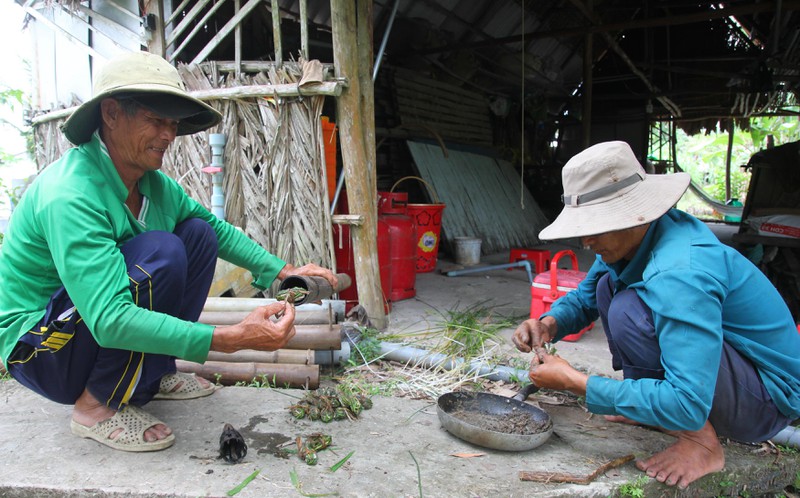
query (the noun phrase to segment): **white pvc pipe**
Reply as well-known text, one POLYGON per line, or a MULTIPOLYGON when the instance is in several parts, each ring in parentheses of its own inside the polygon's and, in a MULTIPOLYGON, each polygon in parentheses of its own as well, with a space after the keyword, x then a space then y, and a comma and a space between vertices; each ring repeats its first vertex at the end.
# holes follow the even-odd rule
POLYGON ((212 150, 212 159, 210 167, 213 171, 212 178, 211 212, 219 219, 224 220, 225 216, 224 206, 225 202, 225 198, 223 188, 223 162, 224 148, 227 140, 224 134, 213 133, 215 134, 209 134, 209 144, 212 150))
POLYGON ((776 444, 780 444, 795 448, 800 448, 800 427, 793 426, 789 425, 771 438, 771 441, 776 444))
MULTIPOLYGON (((462 358, 456 358, 439 353, 432 353, 426 350, 394 343, 380 342, 380 348, 381 358, 399 362, 428 367, 439 367, 449 371, 462 366, 466 361, 462 358)), ((487 365, 479 361, 471 361, 467 369, 469 373, 475 373, 479 376, 496 381, 515 382, 528 379, 528 371, 500 365, 496 366, 487 365)))

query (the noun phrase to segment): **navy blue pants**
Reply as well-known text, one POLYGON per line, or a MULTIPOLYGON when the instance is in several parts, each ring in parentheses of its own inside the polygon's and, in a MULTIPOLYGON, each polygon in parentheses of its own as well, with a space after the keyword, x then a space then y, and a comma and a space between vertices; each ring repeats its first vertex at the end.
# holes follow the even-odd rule
MULTIPOLYGON (((36 328, 23 336, 8 361, 9 373, 22 384, 51 400, 64 404, 74 404, 85 389, 106 405, 117 410, 128 404, 139 406, 147 404, 158 391, 161 378, 166 374, 176 372, 175 359, 171 356, 99 347, 63 287, 52 296, 43 318, 36 328)), ((140 234, 123 245, 121 251, 125 258, 132 296, 138 306, 164 313, 189 321, 197 321, 204 306, 213 277, 217 256, 218 245, 215 233, 208 223, 198 219, 189 219, 178 225, 173 232, 151 231, 140 234)))
MULTIPOLYGON (((765 388, 753 364, 727 343, 723 342, 723 346, 714 397, 709 419, 718 435, 745 442, 758 442, 768 440, 792 421, 778 410, 765 388)), ((622 371, 625 379, 651 378, 664 380, 665 375, 660 359, 661 352, 656 335, 651 311, 634 290, 626 289, 614 294, 608 273, 599 280, 597 288, 597 304, 612 356, 612 368, 622 371)))

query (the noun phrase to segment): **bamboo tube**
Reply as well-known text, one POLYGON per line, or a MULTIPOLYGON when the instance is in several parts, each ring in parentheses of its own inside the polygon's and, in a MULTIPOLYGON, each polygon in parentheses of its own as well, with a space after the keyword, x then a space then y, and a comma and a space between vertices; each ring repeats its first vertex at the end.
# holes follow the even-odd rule
POLYGON ((289 364, 314 365, 314 352, 310 350, 298 350, 280 349, 275 351, 240 350, 234 353, 224 353, 213 351, 209 352, 207 361, 238 363, 248 362, 259 363, 274 363, 289 364))
POLYGON ((344 365, 349 361, 351 352, 350 342, 343 341, 338 349, 321 350, 317 351, 309 350, 304 351, 298 350, 281 349, 276 351, 266 351, 244 350, 228 354, 211 351, 208 356, 207 361, 216 361, 238 363, 242 362, 271 363, 321 365, 344 365))
MULTIPOLYGON (((208 297, 204 305, 204 311, 236 311, 251 310, 260 306, 264 306, 278 302, 275 298, 244 298, 222 297, 208 297)), ((295 306, 298 312, 311 311, 343 311, 344 305, 343 301, 325 299, 318 303, 314 303, 310 302, 295 306)))
POLYGON ((337 325, 330 326, 312 325, 300 325, 296 327, 296 334, 289 341, 284 348, 286 349, 337 350, 341 348, 341 326, 337 325))
POLYGON ((202 364, 180 360, 176 360, 176 364, 179 371, 198 375, 212 381, 217 381, 224 385, 232 385, 238 382, 248 383, 254 380, 269 382, 270 385, 281 387, 287 386, 297 388, 316 389, 319 385, 319 365, 278 364, 249 362, 245 363, 234 363, 210 361, 202 364))
MULTIPOLYGON (((295 325, 296 334, 288 342, 283 349, 300 350, 336 350, 341 348, 341 325, 295 325)), ((226 325, 226 323, 209 323, 212 325, 226 325)))
MULTIPOLYGON (((253 309, 248 310, 212 311, 202 311, 198 321, 201 323, 216 325, 231 325, 241 322, 253 309)), ((296 325, 328 325, 334 323, 330 312, 325 310, 318 310, 302 312, 298 310, 296 315, 295 322, 296 325)))

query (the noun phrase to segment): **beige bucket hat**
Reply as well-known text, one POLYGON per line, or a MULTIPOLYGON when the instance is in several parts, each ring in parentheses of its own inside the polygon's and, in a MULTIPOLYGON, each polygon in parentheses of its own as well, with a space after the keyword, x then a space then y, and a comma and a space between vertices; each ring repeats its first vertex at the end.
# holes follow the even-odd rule
POLYGON ((77 146, 90 140, 92 134, 100 125, 100 104, 103 99, 110 97, 132 99, 161 116, 179 120, 177 135, 188 135, 208 129, 221 121, 222 115, 212 107, 188 94, 176 68, 160 56, 146 52, 130 52, 110 59, 97 73, 93 87, 93 98, 85 102, 77 108, 62 126, 62 130, 69 141, 77 146))
POLYGON ((690 177, 686 172, 666 175, 647 175, 629 145, 621 140, 596 144, 588 148, 571 158, 562 170, 564 208, 555 221, 540 232, 539 239, 552 240, 600 234, 639 226, 657 219, 675 205, 689 186, 690 177))

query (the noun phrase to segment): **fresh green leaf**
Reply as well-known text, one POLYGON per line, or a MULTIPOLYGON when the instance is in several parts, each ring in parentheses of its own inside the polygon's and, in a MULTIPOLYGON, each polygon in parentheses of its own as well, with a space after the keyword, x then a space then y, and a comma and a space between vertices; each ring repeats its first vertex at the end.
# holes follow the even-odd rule
POLYGON ((355 450, 352 450, 343 458, 332 466, 329 468, 330 472, 334 472, 336 471, 347 462, 354 453, 355 450))
POLYGON ((255 479, 260 472, 260 468, 252 473, 246 478, 237 486, 227 492, 227 496, 233 496, 237 494, 248 485, 251 481, 255 479))

